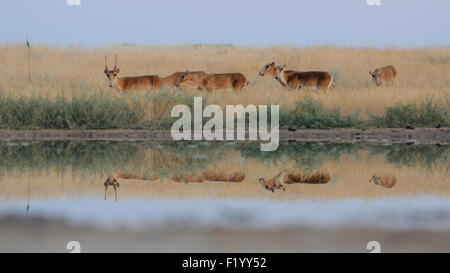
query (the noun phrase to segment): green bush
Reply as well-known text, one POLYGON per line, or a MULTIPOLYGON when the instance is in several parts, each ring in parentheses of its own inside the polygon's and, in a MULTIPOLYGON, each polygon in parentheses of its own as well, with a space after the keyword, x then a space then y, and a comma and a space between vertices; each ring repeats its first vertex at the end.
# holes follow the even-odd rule
POLYGON ((181 104, 192 105, 193 101, 193 96, 182 93, 175 94, 164 91, 155 94, 140 96, 125 96, 120 97, 110 96, 102 93, 92 94, 83 94, 69 98, 65 97, 59 97, 52 99, 45 97, 17 97, 19 98, 7 97, 0 93, 0 128, 5 129, 113 129, 120 128, 124 129, 163 128, 170 128, 171 120, 170 115, 171 105, 181 104), (147 120, 145 115, 151 111, 158 112, 155 116, 159 117, 152 120, 147 120))
POLYGON ((385 114, 378 116, 372 115, 368 126, 389 127, 393 128, 398 127, 405 127, 409 126, 414 127, 427 127, 446 126, 450 126, 450 120, 449 103, 438 102, 429 99, 419 103, 412 103, 404 105, 399 103, 392 107, 387 107, 385 114))
POLYGON ((100 94, 94 95, 86 95, 69 98, 59 97, 53 100, 48 98, 40 97, 25 97, 13 98, 0 95, 0 127, 11 129, 90 129, 125 128, 141 123, 141 110, 139 106, 132 103, 127 103, 121 99, 107 96, 100 94))
POLYGON ((298 101, 293 110, 280 111, 280 127, 285 128, 289 127, 300 128, 324 129, 331 128, 341 128, 354 127, 360 125, 361 122, 358 118, 358 112, 351 115, 342 115, 339 109, 329 110, 325 109, 319 100, 315 100, 310 97, 306 97, 304 101, 298 101))

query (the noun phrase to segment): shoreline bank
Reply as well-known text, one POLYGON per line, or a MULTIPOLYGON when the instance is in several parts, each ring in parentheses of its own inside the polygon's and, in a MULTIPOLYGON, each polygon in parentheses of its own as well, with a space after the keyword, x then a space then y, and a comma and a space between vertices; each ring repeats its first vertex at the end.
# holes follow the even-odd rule
MULTIPOLYGON (((340 129, 306 129, 280 130, 280 141, 319 142, 354 143, 364 142, 373 143, 399 143, 415 145, 422 144, 431 144, 450 145, 450 127, 443 127, 441 128, 416 128, 412 129, 398 128, 340 129)), ((0 141, 55 141, 59 140, 68 141, 74 140, 87 141, 105 140, 110 141, 174 141, 169 130, 112 129, 102 130, 85 130, 81 129, 69 130, 0 130, 0 141)))

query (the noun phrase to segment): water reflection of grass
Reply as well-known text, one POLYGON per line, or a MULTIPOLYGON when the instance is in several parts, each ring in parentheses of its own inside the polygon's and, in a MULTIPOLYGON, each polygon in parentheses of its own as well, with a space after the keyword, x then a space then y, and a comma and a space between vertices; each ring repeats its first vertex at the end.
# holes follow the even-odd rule
POLYGON ((254 158, 263 162, 272 163, 283 161, 294 161, 297 168, 301 168, 308 172, 321 167, 323 160, 331 160, 338 161, 341 156, 346 155, 357 157, 359 150, 367 148, 363 145, 347 144, 321 143, 311 143, 299 142, 287 143, 285 142, 280 144, 277 150, 273 152, 261 152, 259 145, 255 145, 255 143, 245 143, 239 144, 239 149, 244 156, 254 158))
MULTIPOLYGON (((245 174, 245 178, 241 183, 229 182, 212 182, 206 180, 202 183, 178 183, 173 181, 171 177, 161 177, 157 180, 151 181, 128 179, 120 180, 119 201, 129 199, 178 199, 182 200, 197 199, 272 199, 279 200, 312 199, 325 201, 346 198, 374 198, 400 196, 435 195, 447 198, 450 194, 450 177, 442 170, 429 170, 421 168, 413 168, 405 166, 397 166, 386 161, 385 155, 380 154, 376 155, 367 150, 361 150, 357 157, 344 155, 340 157, 340 161, 324 159, 321 166, 317 171, 330 174, 331 180, 324 184, 312 184, 302 183, 286 184, 287 191, 268 192, 259 185, 258 179, 262 177, 269 179, 284 169, 302 173, 292 159, 281 162, 266 162, 253 158, 243 158, 239 152, 233 151, 223 155, 220 160, 210 164, 217 173, 231 174, 237 172, 245 174), (374 174, 384 175, 391 174, 395 176, 398 182, 393 188, 388 189, 368 182, 374 174)), ((3 176, 0 182, 0 202, 10 200, 22 200, 25 208, 29 189, 32 208, 32 200, 62 198, 77 199, 92 198, 103 200, 105 175, 99 172, 82 177, 70 175, 71 170, 68 166, 67 171, 68 175, 59 175, 50 169, 43 177, 26 172, 12 176, 3 176), (28 178, 30 183, 28 188, 28 178)), ((204 172, 195 172, 196 176, 204 172)))
POLYGON ((277 152, 259 152, 259 143, 240 142, 234 143, 202 142, 33 142, 25 143, 1 142, 0 150, 0 199, 27 199, 29 190, 32 198, 53 198, 65 196, 83 197, 93 194, 103 198, 103 183, 107 175, 119 171, 142 178, 149 177, 160 177, 156 180, 148 181, 128 179, 121 182, 119 199, 130 197, 157 198, 261 198, 319 198, 324 199, 413 194, 433 194, 450 196, 450 180, 448 163, 450 147, 433 145, 382 145, 311 143, 281 143, 277 152), (283 171, 292 171, 308 176, 317 171, 330 174, 331 179, 328 183, 312 185, 300 183, 287 185, 288 190, 284 194, 276 193, 269 196, 260 186, 257 181, 261 177, 268 179, 283 171), (190 174, 200 175, 212 171, 216 174, 232 175, 238 173, 246 176, 240 183, 220 182, 211 182, 206 178, 203 183, 176 183, 172 178, 190 174), (390 190, 368 183, 370 176, 375 175, 393 174, 397 178, 398 184, 390 190))
POLYGON ((261 152, 259 143, 246 142, 230 143, 208 142, 104 142, 100 141, 90 142, 4 142, 0 143, 0 177, 9 176, 26 172, 43 175, 52 170, 61 175, 70 170, 73 176, 82 176, 91 174, 106 175, 119 170, 128 173, 132 173, 141 177, 157 175, 161 177, 168 177, 188 173, 203 172, 216 166, 218 162, 225 160, 232 153, 238 153, 241 160, 254 159, 262 163, 272 165, 289 162, 296 168, 308 173, 321 168, 325 160, 338 163, 342 156, 350 156, 357 159, 362 151, 368 151, 370 156, 384 156, 387 162, 399 168, 403 166, 424 168, 430 170, 438 169, 450 173, 449 163, 450 146, 424 145, 392 145, 388 146, 380 145, 318 143, 281 143, 276 152, 261 152))
POLYGON ((25 143, 3 142, 0 146, 0 176, 19 174, 29 171, 42 174, 51 169, 55 170, 57 174, 64 174, 69 167, 73 173, 89 173, 93 171, 114 169, 134 159, 139 151, 138 146, 125 142, 111 144, 107 142, 61 142, 29 142, 25 143))
POLYGON ((388 148, 379 145, 377 146, 372 146, 370 150, 375 154, 381 154, 386 157, 386 161, 399 167, 404 166, 424 168, 430 170, 442 169, 448 173, 450 172, 450 166, 448 163, 450 159, 450 146, 432 145, 393 145, 388 148))
POLYGON ((342 156, 346 155, 358 158, 360 152, 364 150, 368 151, 373 155, 381 155, 385 157, 387 162, 398 167, 406 166, 414 168, 419 167, 427 169, 431 171, 435 169, 443 170, 450 174, 450 167, 448 164, 450 157, 450 146, 434 145, 409 145, 403 144, 385 145, 351 144, 318 143, 292 142, 294 143, 281 143, 276 152, 261 152, 258 145, 254 145, 250 143, 240 145, 240 151, 244 156, 255 158, 263 162, 273 162, 292 160, 295 162, 296 167, 301 168, 309 172, 321 167, 324 160, 339 161, 342 156))
POLYGON ((156 174, 165 176, 186 171, 194 171, 204 168, 209 164, 219 159, 219 154, 223 155, 227 151, 204 143, 190 143, 178 142, 174 143, 164 142, 104 142, 100 141, 90 142, 71 142, 58 141, 54 142, 1 142, 0 147, 0 176, 8 176, 30 171, 34 173, 44 175, 50 169, 55 170, 57 174, 64 174, 69 168, 75 176, 96 173, 102 173, 106 174, 120 170, 130 173, 151 174, 156 174))

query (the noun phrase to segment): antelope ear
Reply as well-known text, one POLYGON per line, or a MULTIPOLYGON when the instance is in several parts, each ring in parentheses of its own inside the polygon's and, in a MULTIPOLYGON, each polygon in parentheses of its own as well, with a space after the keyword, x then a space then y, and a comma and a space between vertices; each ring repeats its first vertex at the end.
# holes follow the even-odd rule
POLYGON ((284 63, 283 68, 286 68, 287 65, 285 64, 284 63))
POLYGON ((120 69, 118 68, 114 71, 117 73, 121 72, 120 71, 120 69))
POLYGON ((274 65, 274 61, 273 60, 271 64, 274 65))

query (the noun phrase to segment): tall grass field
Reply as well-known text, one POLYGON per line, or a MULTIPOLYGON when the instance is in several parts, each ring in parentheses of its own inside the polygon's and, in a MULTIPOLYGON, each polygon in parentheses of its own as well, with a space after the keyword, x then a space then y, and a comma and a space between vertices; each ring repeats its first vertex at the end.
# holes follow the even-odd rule
POLYGON ((450 47, 405 49, 401 48, 388 48, 298 47, 291 46, 251 47, 224 45, 137 46, 129 44, 99 47, 31 45, 31 83, 28 79, 28 48, 21 44, 0 44, 0 128, 16 129, 79 128, 93 129, 126 128, 150 128, 169 129, 171 124, 170 111, 175 104, 193 104, 193 96, 203 96, 204 103, 221 105, 234 104, 280 104, 280 127, 293 126, 299 128, 387 127, 421 126, 425 127, 450 126, 450 47), (229 90, 217 90, 211 94, 194 88, 164 88, 159 92, 149 90, 143 94, 125 95, 110 87, 104 74, 104 56, 108 55, 109 67, 114 66, 114 54, 118 55, 119 76, 155 74, 163 77, 177 71, 200 70, 211 73, 242 72, 247 78, 250 84, 240 92, 229 90), (273 61, 278 65, 286 64, 288 69, 300 71, 328 71, 334 78, 336 85, 326 92, 318 90, 291 91, 281 86, 270 74, 262 77, 257 74, 263 66, 273 61), (393 85, 377 87, 370 77, 369 71, 388 64, 394 65, 400 73, 393 85))

